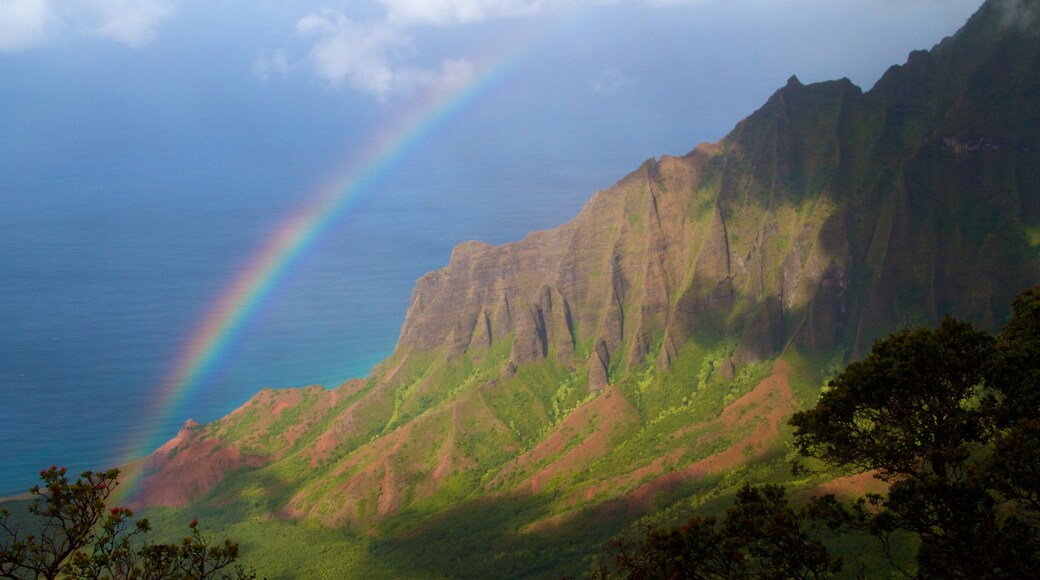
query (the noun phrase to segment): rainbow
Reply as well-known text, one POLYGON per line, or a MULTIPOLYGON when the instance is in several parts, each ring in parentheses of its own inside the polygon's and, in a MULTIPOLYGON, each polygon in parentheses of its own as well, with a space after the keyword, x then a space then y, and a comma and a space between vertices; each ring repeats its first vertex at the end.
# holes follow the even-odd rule
MULTIPOLYGON (((186 402, 220 364, 252 315, 265 300, 297 259, 306 253, 334 222, 376 189, 374 185, 391 172, 417 148, 468 106, 510 77, 537 48, 560 33, 572 19, 562 19, 547 32, 543 30, 532 38, 511 38, 499 49, 474 67, 473 73, 464 82, 431 90, 419 100, 418 105, 398 116, 395 123, 374 137, 350 165, 351 170, 331 185, 316 193, 307 204, 286 220, 250 260, 209 310, 183 345, 171 370, 157 389, 157 395, 146 416, 150 425, 144 438, 130 444, 120 460, 122 465, 157 449, 168 435, 163 428, 162 416, 181 417, 186 402)), ((132 496, 136 481, 123 481, 123 490, 132 496)))

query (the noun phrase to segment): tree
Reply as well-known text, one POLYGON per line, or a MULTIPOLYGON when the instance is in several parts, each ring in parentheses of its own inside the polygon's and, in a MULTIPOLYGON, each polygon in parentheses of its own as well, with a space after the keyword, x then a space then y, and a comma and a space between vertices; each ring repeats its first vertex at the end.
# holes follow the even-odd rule
MULTIPOLYGON (((803 511, 788 507, 781 486, 743 487, 721 524, 713 517, 692 519, 688 524, 671 530, 648 529, 643 543, 613 542, 614 573, 631 578, 819 578, 841 570, 841 559, 831 559, 823 544, 807 535, 808 521, 815 520, 838 532, 865 531, 877 537, 895 570, 910 578, 1034 578, 1040 568, 1040 286, 1016 297, 1008 324, 996 337, 947 316, 937 329, 902 330, 876 343, 867 359, 851 364, 825 388, 815 408, 795 414, 791 420, 798 452, 843 473, 871 472, 889 485, 886 494, 871 494, 847 504, 830 495, 813 499, 803 511), (917 555, 912 568, 894 560, 890 549, 897 533, 916 535, 917 555)), ((601 565, 597 576, 607 578, 613 573, 601 565)))
POLYGON ((119 470, 114 469, 103 472, 84 472, 74 481, 69 481, 66 469, 53 466, 39 473, 43 484, 35 486, 29 492, 35 497, 27 509, 34 518, 31 531, 25 532, 10 525, 10 512, 0 508, 0 578, 48 578, 66 577, 90 579, 101 578, 141 579, 175 578, 180 579, 233 578, 244 579, 255 578, 255 573, 236 566, 233 573, 225 571, 238 559, 239 546, 229 540, 215 546, 199 532, 197 521, 191 521, 191 533, 178 544, 137 543, 151 528, 147 519, 134 520, 132 510, 121 507, 108 508, 106 504, 118 483, 119 470))
POLYGON ((994 338, 969 324, 946 318, 938 329, 902 330, 875 344, 869 357, 851 365, 830 383, 814 409, 797 413, 792 419, 798 451, 841 471, 870 472, 890 485, 887 494, 873 494, 845 506, 830 496, 814 501, 813 513, 837 529, 867 530, 881 539, 886 550, 893 532, 908 531, 920 539, 915 571, 901 570, 905 575, 923 577, 1031 577, 1040 566, 1040 418, 1038 412, 1040 385, 1040 287, 1020 295, 1013 304, 1013 316, 1001 334, 994 338))
POLYGON ((757 487, 746 484, 738 491, 734 505, 728 508, 721 522, 714 517, 694 517, 687 524, 671 529, 647 529, 645 540, 639 545, 622 540, 612 541, 613 570, 601 565, 596 575, 601 578, 620 576, 635 580, 659 578, 708 579, 827 578, 840 571, 842 566, 841 558, 831 558, 823 544, 809 534, 802 514, 789 506, 782 486, 768 485, 757 487))

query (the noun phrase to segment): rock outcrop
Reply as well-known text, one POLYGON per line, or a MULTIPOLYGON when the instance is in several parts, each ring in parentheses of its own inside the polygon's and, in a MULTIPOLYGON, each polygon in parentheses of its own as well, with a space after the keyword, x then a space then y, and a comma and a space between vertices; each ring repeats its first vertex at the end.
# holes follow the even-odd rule
POLYGON ((520 242, 495 248, 474 242, 460 245, 448 266, 418 281, 397 352, 428 351, 447 344, 452 355, 513 336, 513 365, 553 356, 570 367, 587 367, 590 388, 598 389, 651 357, 664 370, 686 340, 699 332, 737 337, 736 366, 768 360, 792 342, 818 349, 842 348, 856 356, 896 325, 933 323, 947 313, 993 328, 1006 316, 1011 297, 1037 278, 1035 228, 1038 221, 1038 61, 1030 33, 1000 25, 1000 7, 988 3, 957 38, 948 39, 930 52, 913 52, 905 65, 891 68, 871 91, 864 94, 847 79, 804 86, 795 76, 719 144, 702 145, 686 156, 651 159, 612 188, 597 193, 574 221, 553 231, 535 233, 520 242))

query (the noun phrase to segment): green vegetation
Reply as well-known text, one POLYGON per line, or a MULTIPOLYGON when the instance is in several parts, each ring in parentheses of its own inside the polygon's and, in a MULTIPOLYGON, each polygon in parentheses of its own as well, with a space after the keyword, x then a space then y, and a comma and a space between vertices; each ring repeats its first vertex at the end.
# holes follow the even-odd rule
MULTIPOLYGON (((548 577, 589 573, 610 537, 623 538, 631 556, 643 549, 635 541, 649 526, 664 531, 698 516, 706 538, 722 532, 729 505, 743 493, 765 494, 768 487, 745 488, 747 481, 789 488, 794 512, 802 518, 805 496, 835 477, 818 458, 805 461, 817 471, 790 475, 788 465, 793 456, 793 431, 784 427, 772 440, 753 445, 742 441, 764 421, 768 402, 742 403, 740 414, 728 408, 783 368, 796 409, 815 405, 824 382, 842 374, 844 354, 790 345, 780 359, 733 369, 736 341, 704 333, 693 336, 675 355, 667 373, 649 362, 620 374, 611 390, 590 394, 584 369, 575 370, 552 358, 518 367, 512 376, 499 370, 508 359, 508 341, 501 340, 479 355, 406 359, 393 384, 359 384, 329 409, 305 392, 274 415, 239 413, 257 431, 243 435, 274 449, 279 435, 294 428, 283 416, 309 425, 287 457, 262 468, 234 471, 208 495, 183 510, 165 509, 147 513, 153 521, 172 524, 201 515, 241 542, 244 562, 274 578, 315 577, 447 577, 451 576, 548 577), (315 465, 304 452, 344 409, 376 397, 385 413, 372 419, 347 450, 315 465), (607 425, 599 399, 620 394, 632 417, 615 425, 605 450, 543 479, 537 492, 531 492, 531 478, 542 469, 551 468, 607 425), (401 500, 399 510, 379 512, 384 499, 378 486, 352 499, 339 496, 345 478, 377 466, 383 460, 393 467, 401 500), (718 456, 731 456, 738 451, 738 462, 717 471, 689 472, 637 503, 628 498, 644 486, 718 456), (300 495, 317 507, 297 522, 281 519, 284 507, 300 495), (552 438, 559 437, 560 446, 526 464, 517 459, 552 438), (327 529, 337 516, 344 504, 352 507, 346 528, 327 529), (454 465, 436 485, 429 485, 435 469, 449 456, 454 465), (393 411, 409 419, 389 428, 393 411), (724 410, 738 421, 731 425, 719 422, 724 410), (386 437, 402 443, 387 453, 386 437), (423 392, 425 384, 451 387, 423 392)), ((845 575, 886 573, 891 561, 903 566, 914 561, 923 537, 900 526, 886 531, 885 542, 872 543, 872 530, 852 507, 834 531, 805 519, 804 534, 828 548, 831 562, 843 558, 845 575)), ((1009 474, 1030 470, 1021 453, 1005 462, 1009 474)), ((839 522, 840 511, 832 510, 827 521, 839 522)), ((757 548, 746 545, 735 549, 749 555, 757 548)), ((1021 488, 1021 478, 1000 485, 1021 488)), ((981 458, 994 443, 974 451, 981 458)), ((257 408, 272 408, 273 400, 257 408)))
POLYGON ((906 531, 920 539, 913 573, 920 577, 1028 577, 1040 566, 1040 432, 1040 309, 1040 287, 1014 300, 1013 317, 997 338, 948 317, 937 330, 903 330, 876 344, 868 359, 851 365, 833 381, 814 409, 797 414, 792 420, 798 450, 836 469, 873 472, 889 486, 886 494, 870 494, 847 506, 828 496, 812 504, 816 514, 837 530, 850 529, 868 531, 888 547, 894 532, 906 531))
MULTIPOLYGON (((888 573, 918 578, 1027 578, 1040 568, 1040 379, 1040 290, 1039 286, 1015 299, 1012 318, 996 338, 969 325, 947 317, 938 329, 902 330, 877 343, 866 360, 853 363, 830 382, 814 408, 795 414, 791 421, 797 451, 840 474, 869 472, 886 485, 885 493, 870 493, 846 503, 832 494, 817 496, 797 510, 788 505, 783 487, 771 484, 756 488, 745 484, 722 520, 697 516, 677 528, 649 528, 640 543, 616 539, 610 551, 613 566, 600 565, 598 577, 793 578, 825 578, 841 571, 845 562, 831 551, 843 552, 873 536, 888 565, 888 573)), ((855 559, 858 571, 879 570, 876 560, 855 559)))
POLYGON ((66 475, 66 469, 53 466, 39 473, 44 486, 31 487, 30 494, 36 498, 27 506, 31 517, 23 527, 13 525, 8 510, 0 508, 0 577, 17 579, 30 578, 47 578, 191 579, 226 578, 251 579, 257 575, 237 565, 232 573, 224 571, 238 559, 239 545, 228 540, 214 545, 202 534, 195 519, 189 524, 190 534, 178 542, 166 544, 146 543, 140 539, 152 529, 148 519, 134 520, 132 510, 120 507, 108 508, 106 503, 118 484, 118 469, 95 473, 88 471, 71 483, 66 475))
MULTIPOLYGON (((888 494, 808 502, 820 485, 873 464, 844 465, 819 451, 831 443, 810 440, 799 419, 763 449, 741 448, 742 462, 722 470, 684 478, 652 495, 646 504, 627 504, 625 498, 640 486, 736 447, 761 420, 749 404, 750 423, 723 427, 719 415, 783 367, 792 396, 802 407, 833 408, 840 393, 856 392, 880 407, 852 418, 852 427, 880 427, 886 407, 901 413, 891 424, 929 424, 915 413, 929 406, 905 397, 957 398, 957 404, 939 411, 946 416, 988 417, 962 447, 945 451, 947 473, 958 473, 957 499, 977 484, 993 509, 987 513, 999 524, 989 539, 974 528, 972 550, 958 544, 959 553, 974 554, 987 544, 1015 547, 1017 555, 1035 553, 1035 530, 1023 525, 1035 513, 1037 430, 1036 361, 1040 360, 1040 301, 1032 294, 1015 303, 1015 316, 996 339, 952 320, 937 330, 904 331, 879 344, 874 355, 842 372, 842 355, 791 347, 778 361, 746 366, 728 381, 720 369, 736 347, 732 341, 692 340, 681 349, 670 372, 662 373, 647 365, 633 370, 610 392, 632 404, 636 419, 615 433, 606 452, 547 481, 539 493, 531 493, 528 477, 558 460, 602 428, 605 417, 590 412, 587 423, 565 423, 608 392, 589 393, 582 375, 550 360, 519 367, 515 376, 472 380, 462 391, 473 408, 455 419, 442 402, 420 412, 395 467, 408 481, 401 510, 377 517, 378 491, 357 501, 362 524, 328 530, 315 520, 283 521, 276 515, 297 485, 285 485, 299 474, 277 475, 288 463, 234 473, 207 497, 184 510, 154 510, 148 517, 165 525, 200 515, 242 543, 243 561, 273 578, 318 577, 430 578, 443 577, 555 577, 596 572, 625 575, 625 565, 646 565, 677 542, 689 556, 705 544, 730 537, 722 554, 739 555, 744 572, 801 565, 803 574, 873 577, 890 573, 894 564, 923 578, 929 575, 921 554, 940 553, 942 561, 953 561, 948 553, 933 547, 946 533, 930 536, 910 524, 914 505, 936 511, 935 504, 899 504, 914 494, 892 496, 901 481, 893 478, 888 494), (457 449, 469 463, 434 488, 422 487, 443 449, 438 442, 458 427, 457 449), (928 381, 943 365, 918 358, 900 359, 902 349, 922 358, 935 351, 960 364, 949 376, 962 378, 963 392, 929 391, 921 386, 951 389, 952 380, 928 381), (782 516, 773 534, 731 541, 734 531, 778 510, 782 516), (556 434, 563 436, 560 449, 525 467, 515 459, 556 434), (806 547, 810 560, 784 563, 770 560, 770 554, 791 554, 779 542, 806 547), (802 461, 809 469, 793 475, 788 470, 798 448, 811 455, 802 461), (951 347, 965 339, 982 349, 977 357, 951 347), (614 547, 607 562, 600 556, 611 537, 614 547), (894 381, 895 368, 907 378, 894 381), (775 486, 785 486, 789 500, 775 486)), ((465 380, 484 371, 463 356, 441 369, 465 380)), ((938 458, 909 454, 902 460, 934 474, 938 458)), ((821 437, 851 432, 848 427, 823 422, 813 432, 821 437)), ((913 449, 889 435, 878 435, 878 449, 913 449)), ((338 488, 334 477, 313 490, 318 498, 338 488)), ((933 440, 906 432, 923 449, 936 447, 933 440)), ((861 439, 849 448, 870 451, 861 439)), ((721 563, 710 559, 698 561, 705 566, 721 563)), ((292 470, 308 470, 302 460, 292 470)))
POLYGON ((666 530, 648 529, 645 540, 639 545, 618 538, 611 543, 612 567, 601 564, 594 576, 600 578, 609 578, 618 575, 635 578, 825 578, 842 569, 842 560, 831 556, 822 541, 813 537, 807 530, 801 514, 788 505, 783 486, 771 485, 756 488, 746 485, 738 491, 734 505, 727 509, 721 523, 715 516, 695 517, 683 526, 666 530))

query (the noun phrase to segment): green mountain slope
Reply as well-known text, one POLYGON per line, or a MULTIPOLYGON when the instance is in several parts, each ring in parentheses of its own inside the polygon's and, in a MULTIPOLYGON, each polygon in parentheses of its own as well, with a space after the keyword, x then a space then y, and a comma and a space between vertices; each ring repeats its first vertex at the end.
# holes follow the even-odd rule
MULTIPOLYGON (((265 390, 230 415, 208 426, 187 425, 178 437, 134 467, 143 476, 137 506, 185 506, 218 512, 249 539, 244 521, 293 535, 340 529, 332 545, 364 545, 384 556, 375 573, 399 576, 474 575, 507 569, 516 576, 582 571, 590 548, 637 519, 706 508, 745 479, 782 479, 789 414, 814 402, 824 379, 900 325, 934 324, 946 312, 995 331, 1005 319, 1013 295, 1038 282, 1040 260, 1040 28, 1037 1, 990 1, 954 36, 891 70, 866 94, 846 80, 806 85, 793 78, 719 143, 701 145, 686 156, 650 160, 609 189, 596 193, 572 223, 499 247, 470 241, 457 247, 448 266, 419 279, 396 351, 367 378, 332 389, 265 390)), ((829 482, 833 490, 859 490, 869 479, 829 482)), ((820 479, 795 482, 806 487, 825 485, 820 479)))

